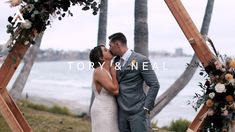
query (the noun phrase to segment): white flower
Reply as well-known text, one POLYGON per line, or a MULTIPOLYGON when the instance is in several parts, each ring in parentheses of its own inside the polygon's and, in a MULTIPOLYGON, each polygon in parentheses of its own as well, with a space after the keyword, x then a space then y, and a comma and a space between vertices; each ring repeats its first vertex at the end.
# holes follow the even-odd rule
POLYGON ((218 83, 217 85, 216 83, 215 90, 217 93, 221 93, 225 91, 225 85, 220 83, 218 83))
POLYGON ((29 45, 31 43, 29 41, 25 41, 24 44, 25 45, 29 45))
POLYGON ((220 69, 224 72, 226 72, 226 69, 224 68, 220 69))
POLYGON ((215 93, 213 92, 209 94, 209 96, 212 100, 215 96, 215 93))
POLYGON ((231 82, 232 86, 235 86, 235 80, 234 79, 229 82, 230 84, 231 82))
POLYGON ((207 115, 210 116, 214 115, 214 110, 213 109, 209 109, 207 112, 207 115))
POLYGON ((31 28, 32 24, 32 22, 30 22, 30 21, 26 19, 24 23, 21 23, 20 27, 21 25, 21 28, 26 29, 27 29, 31 28))

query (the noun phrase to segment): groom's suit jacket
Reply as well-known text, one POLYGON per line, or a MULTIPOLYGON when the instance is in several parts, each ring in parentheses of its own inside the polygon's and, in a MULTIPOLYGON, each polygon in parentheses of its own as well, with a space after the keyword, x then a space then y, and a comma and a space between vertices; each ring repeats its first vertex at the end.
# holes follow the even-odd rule
MULTIPOLYGON (((117 71, 117 76, 119 84, 119 95, 117 96, 117 100, 119 108, 119 112, 126 112, 131 115, 139 112, 143 110, 143 107, 147 107, 150 111, 154 106, 154 102, 158 92, 160 86, 157 78, 154 71, 148 58, 140 54, 133 51, 132 52, 132 53, 128 60, 125 64, 121 69, 117 71), (143 89, 144 83, 144 82, 149 86, 149 90, 146 96, 143 89), (133 62, 135 65, 139 65, 137 71, 134 66, 133 68, 131 65, 133 62)), ((114 61, 115 62, 119 61, 120 57, 116 57, 114 61)))

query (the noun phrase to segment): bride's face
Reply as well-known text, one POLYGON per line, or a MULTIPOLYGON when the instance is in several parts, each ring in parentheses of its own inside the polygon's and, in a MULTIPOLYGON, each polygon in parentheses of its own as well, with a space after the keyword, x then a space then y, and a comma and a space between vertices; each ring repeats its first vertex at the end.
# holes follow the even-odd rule
POLYGON ((110 60, 114 57, 113 56, 110 51, 110 50, 105 47, 100 48, 102 49, 103 59, 106 60, 110 60))

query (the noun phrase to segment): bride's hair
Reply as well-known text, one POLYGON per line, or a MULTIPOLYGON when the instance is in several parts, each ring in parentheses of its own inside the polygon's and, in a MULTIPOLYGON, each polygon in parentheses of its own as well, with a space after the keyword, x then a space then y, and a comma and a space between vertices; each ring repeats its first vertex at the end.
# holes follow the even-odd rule
POLYGON ((99 45, 95 47, 90 51, 90 53, 89 57, 91 62, 94 63, 94 66, 92 67, 96 68, 100 66, 100 64, 101 66, 103 62, 102 57, 103 59, 102 47, 106 47, 103 45, 99 45))

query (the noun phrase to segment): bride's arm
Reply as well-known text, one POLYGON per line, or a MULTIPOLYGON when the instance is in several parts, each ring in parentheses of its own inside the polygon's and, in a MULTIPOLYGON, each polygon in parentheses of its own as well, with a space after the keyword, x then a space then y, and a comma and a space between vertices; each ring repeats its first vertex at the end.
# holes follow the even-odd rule
MULTIPOLYGON (((112 77, 113 79, 111 79, 109 75, 105 72, 107 71, 104 71, 100 68, 99 68, 95 69, 95 71, 94 78, 97 83, 98 83, 104 88, 110 92, 114 95, 116 95, 114 96, 118 95, 119 90, 118 87, 118 83, 116 78, 114 79, 114 77, 112 77)), ((112 74, 114 73, 111 73, 111 76, 113 76, 113 75, 112 74)))
POLYGON ((111 72, 110 70, 111 74, 111 75, 113 83, 117 89, 116 88, 116 93, 114 94, 118 95, 119 93, 119 85, 117 80, 116 71, 113 65, 111 68, 111 72))

